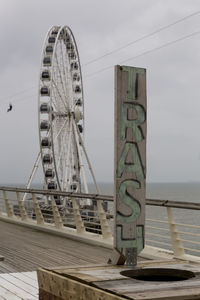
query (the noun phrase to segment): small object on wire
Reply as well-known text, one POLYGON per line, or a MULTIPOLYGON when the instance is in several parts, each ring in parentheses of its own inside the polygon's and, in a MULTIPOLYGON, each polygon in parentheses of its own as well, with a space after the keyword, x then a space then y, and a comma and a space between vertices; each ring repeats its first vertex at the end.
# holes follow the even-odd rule
POLYGON ((9 107, 7 110, 7 112, 11 111, 13 106, 12 105, 10 102, 9 107))

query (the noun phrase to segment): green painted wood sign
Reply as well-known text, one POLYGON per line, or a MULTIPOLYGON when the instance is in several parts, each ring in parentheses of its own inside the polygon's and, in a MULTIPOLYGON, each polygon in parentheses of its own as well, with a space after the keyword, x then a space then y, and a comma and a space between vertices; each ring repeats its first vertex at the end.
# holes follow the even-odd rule
POLYGON ((146 194, 145 178, 146 172, 146 70, 142 68, 138 68, 125 66, 116 66, 115 69, 115 172, 115 224, 114 245, 119 251, 125 255, 127 265, 134 266, 137 264, 137 256, 144 247, 145 202, 146 194))

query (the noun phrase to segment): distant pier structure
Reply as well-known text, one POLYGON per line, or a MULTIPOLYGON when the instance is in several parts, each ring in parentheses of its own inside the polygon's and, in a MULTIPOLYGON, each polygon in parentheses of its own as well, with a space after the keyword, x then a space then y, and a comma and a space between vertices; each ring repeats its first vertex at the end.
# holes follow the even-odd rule
POLYGON ((115 212, 114 247, 125 256, 126 261, 126 265, 133 266, 137 265, 137 256, 144 247, 145 208, 146 188, 146 109, 146 70, 142 68, 138 68, 126 66, 116 66, 115 69, 115 168, 114 172, 115 190, 115 212))

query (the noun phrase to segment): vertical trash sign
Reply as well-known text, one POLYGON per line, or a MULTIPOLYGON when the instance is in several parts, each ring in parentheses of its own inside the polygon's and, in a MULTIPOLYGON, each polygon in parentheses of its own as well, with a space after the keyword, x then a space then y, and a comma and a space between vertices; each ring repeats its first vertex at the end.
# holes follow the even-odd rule
POLYGON ((126 265, 137 266, 137 256, 144 247, 145 211, 146 187, 146 98, 146 69, 126 66, 115 66, 115 133, 114 170, 114 182, 115 186, 114 190, 115 206, 114 246, 118 250, 125 255, 126 261, 126 265))

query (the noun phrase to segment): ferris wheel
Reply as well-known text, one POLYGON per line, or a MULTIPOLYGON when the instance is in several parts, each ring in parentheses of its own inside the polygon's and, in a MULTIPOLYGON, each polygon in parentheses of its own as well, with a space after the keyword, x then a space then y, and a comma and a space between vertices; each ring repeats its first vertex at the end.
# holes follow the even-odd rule
POLYGON ((77 46, 72 32, 70 28, 66 26, 62 27, 54 26, 47 33, 42 51, 40 67, 38 95, 38 121, 39 133, 40 151, 28 182, 27 187, 30 187, 32 181, 41 159, 44 176, 45 187, 50 190, 56 190, 74 192, 83 192, 88 193, 88 189, 85 171, 85 166, 87 163, 98 193, 98 189, 92 168, 88 158, 84 144, 84 101, 82 79, 81 68, 77 46))

